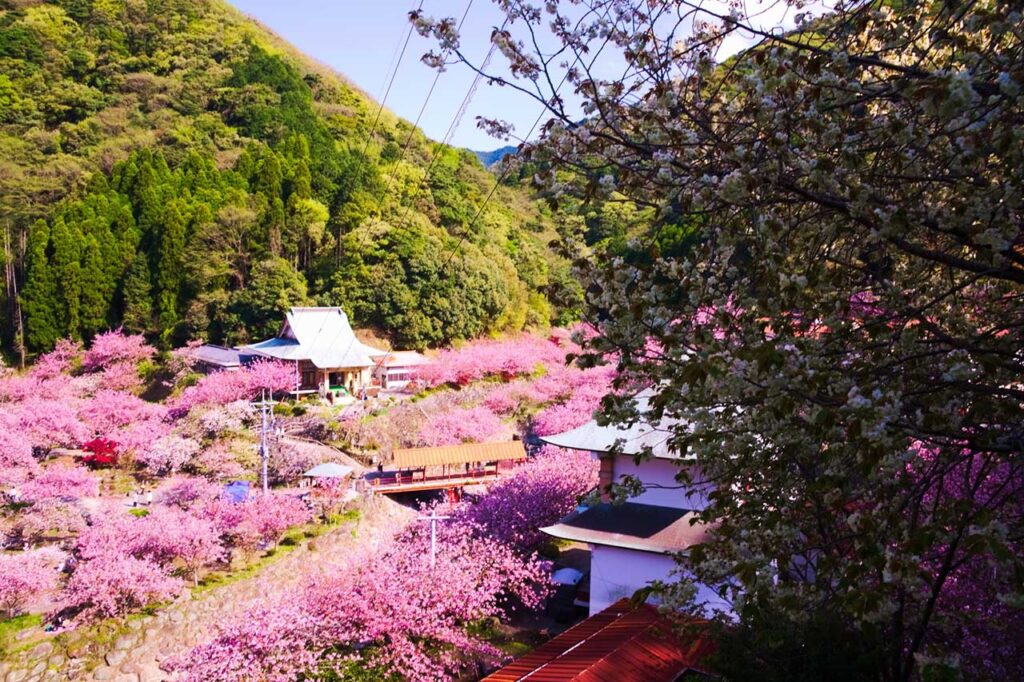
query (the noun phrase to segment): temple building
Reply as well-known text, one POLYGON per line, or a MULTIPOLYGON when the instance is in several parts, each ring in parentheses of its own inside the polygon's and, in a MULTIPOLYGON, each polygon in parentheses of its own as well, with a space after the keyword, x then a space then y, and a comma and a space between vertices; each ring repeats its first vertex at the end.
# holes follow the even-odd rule
MULTIPOLYGON (((622 503, 612 504, 604 494, 600 504, 581 508, 558 523, 541 530, 553 537, 585 543, 591 548, 590 596, 589 614, 596 614, 624 597, 629 597, 653 581, 672 582, 679 567, 673 556, 701 542, 709 529, 704 523, 691 524, 696 513, 706 508, 711 485, 703 481, 695 462, 682 459, 671 443, 673 421, 667 419, 655 424, 644 422, 642 418, 630 427, 600 426, 594 420, 570 431, 542 438, 547 443, 565 448, 587 451, 600 460, 600 485, 603 492, 609 484, 623 482, 624 477, 634 477, 642 483, 644 490, 622 503), (684 485, 675 478, 683 466, 688 467, 692 482, 684 485), (646 452, 651 456, 637 463, 635 457, 646 452)), ((700 587, 697 600, 704 603, 708 612, 731 612, 731 607, 708 587, 700 587)), ((643 393, 636 398, 640 416, 646 413, 649 394, 643 393)))
POLYGON ((364 344, 357 339, 346 314, 338 307, 295 307, 288 312, 280 333, 276 337, 240 348, 243 361, 252 357, 270 358, 295 364, 296 384, 295 395, 312 394, 326 395, 347 393, 356 396, 373 385, 374 369, 385 360, 389 353, 364 344))

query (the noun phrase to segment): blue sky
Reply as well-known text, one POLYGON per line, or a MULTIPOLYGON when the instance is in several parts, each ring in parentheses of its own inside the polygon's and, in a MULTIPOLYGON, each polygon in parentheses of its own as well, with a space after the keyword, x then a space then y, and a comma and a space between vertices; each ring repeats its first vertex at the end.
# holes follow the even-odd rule
MULTIPOLYGON (((412 0, 287 0, 230 0, 237 8, 260 21, 308 55, 336 69, 378 101, 381 94, 395 50, 408 31, 407 13, 416 6, 412 0)), ((527 131, 540 112, 540 104, 529 101, 505 88, 490 87, 482 82, 453 139, 454 145, 487 151, 505 144, 477 129, 475 117, 479 115, 497 116, 515 123, 517 130, 527 131)), ((415 121, 436 73, 420 62, 420 57, 434 46, 430 41, 420 37, 414 32, 387 101, 388 108, 409 121, 415 121)), ((458 64, 442 74, 419 124, 433 140, 443 138, 473 79, 472 72, 458 64)), ((463 45, 469 54, 481 60, 488 50, 491 29, 503 19, 490 0, 474 0, 463 29, 463 45)), ((466 6, 465 0, 424 0, 424 13, 435 16, 461 16, 466 6)))
MULTIPOLYGON (((396 50, 408 32, 407 14, 420 0, 228 0, 245 13, 255 18, 310 56, 338 70, 377 101, 382 96, 396 50)), ((481 83, 451 142, 455 145, 480 150, 494 149, 507 143, 495 139, 476 127, 476 115, 497 118, 514 123, 517 135, 526 135, 543 109, 540 104, 513 90, 481 83)), ((416 120, 437 72, 423 64, 419 58, 435 45, 414 32, 385 105, 408 121, 416 120)), ((419 123, 429 137, 442 140, 473 80, 473 73, 463 65, 454 65, 442 74, 419 123)), ((488 51, 490 33, 504 18, 491 0, 473 0, 462 31, 462 49, 478 63, 488 51)), ((423 13, 433 17, 462 16, 468 0, 423 0, 423 13)), ((783 3, 768 2, 759 20, 764 26, 789 25, 783 3)), ((719 54, 724 57, 750 43, 739 36, 732 36, 719 54)), ((614 67, 615 54, 601 55, 606 67, 614 67)), ((756 13, 759 3, 750 0, 748 9, 756 13)))

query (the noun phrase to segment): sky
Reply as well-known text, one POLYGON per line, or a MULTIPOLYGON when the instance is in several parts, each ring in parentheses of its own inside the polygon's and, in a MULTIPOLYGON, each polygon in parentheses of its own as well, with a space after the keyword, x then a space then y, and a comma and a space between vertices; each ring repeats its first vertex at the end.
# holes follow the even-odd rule
MULTIPOLYGON (((309 56, 339 71, 375 100, 380 101, 393 67, 393 60, 409 31, 408 12, 420 4, 418 0, 229 0, 240 10, 261 22, 309 56)), ((473 73, 463 64, 454 65, 442 73, 428 102, 423 106, 437 73, 419 60, 436 45, 413 32, 386 102, 387 109, 414 123, 423 109, 419 125, 431 139, 440 140, 444 138, 473 80, 473 73)), ((478 150, 491 150, 508 143, 492 137, 475 125, 477 115, 511 121, 518 136, 526 135, 542 112, 542 105, 509 88, 488 85, 481 82, 452 139, 452 145, 478 150)), ((491 0, 468 0, 471 5, 461 32, 463 51, 478 64, 488 52, 490 33, 504 18, 491 0)), ((423 0, 423 13, 435 17, 461 17, 467 6, 467 0, 423 0)), ((766 25, 789 24, 781 10, 770 9, 760 20, 766 25)), ((726 52, 734 52, 750 43, 737 36, 730 39, 726 52)), ((604 59, 615 59, 610 53, 604 59)))

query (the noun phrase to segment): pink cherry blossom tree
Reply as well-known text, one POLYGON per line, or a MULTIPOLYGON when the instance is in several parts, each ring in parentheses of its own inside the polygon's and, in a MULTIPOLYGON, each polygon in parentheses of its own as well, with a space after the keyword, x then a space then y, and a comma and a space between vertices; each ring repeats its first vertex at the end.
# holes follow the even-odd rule
POLYGON ((444 412, 430 417, 420 430, 418 436, 418 444, 424 446, 432 446, 451 445, 469 442, 485 442, 496 438, 504 429, 503 421, 486 407, 479 406, 471 408, 457 408, 448 412, 444 412))
POLYGON ((77 613, 76 619, 81 621, 122 615, 151 603, 172 598, 179 594, 183 584, 181 579, 169 575, 158 565, 152 561, 108 552, 78 564, 62 593, 63 604, 77 613))
POLYGON ((497 660, 502 655, 496 649, 467 633, 465 626, 480 619, 501 614, 515 602, 536 608, 546 593, 547 577, 543 563, 525 560, 505 545, 489 539, 464 524, 443 529, 435 562, 429 549, 429 534, 423 527, 411 528, 401 538, 375 553, 345 557, 315 576, 302 588, 225 625, 216 639, 195 649, 177 664, 187 680, 219 679, 228 682, 255 678, 282 682, 310 670, 344 672, 356 668, 385 679, 393 675, 414 681, 454 679, 478 658, 497 660))
POLYGON ((266 389, 276 393, 293 390, 296 380, 294 365, 280 362, 259 360, 236 371, 221 371, 205 376, 196 384, 185 389, 182 393, 172 404, 173 411, 179 415, 183 415, 196 406, 209 404, 224 405, 240 400, 248 400, 257 397, 262 389, 266 389))
POLYGON ((99 479, 83 466, 73 465, 54 464, 44 469, 30 481, 21 486, 21 497, 28 501, 39 501, 66 498, 96 497, 99 493, 99 479))
POLYGON ((28 603, 42 593, 54 589, 60 576, 58 569, 64 554, 56 550, 47 548, 8 554, 0 554, 0 615, 6 619, 18 615, 28 603))
POLYGON ((152 346, 148 345, 142 335, 126 335, 119 329, 99 334, 94 338, 90 347, 84 356, 82 364, 84 369, 88 371, 97 371, 118 364, 125 363, 133 366, 145 360, 151 359, 156 351, 152 346))
POLYGON ((163 475, 177 472, 198 454, 202 446, 198 441, 172 433, 154 442, 148 447, 137 453, 137 460, 143 464, 153 473, 163 475))
POLYGON ((208 504, 205 512, 220 532, 225 535, 234 546, 244 551, 253 551, 263 546, 275 545, 287 529, 293 526, 308 522, 311 518, 310 512, 302 501, 294 496, 272 491, 267 493, 256 493, 243 502, 238 503, 225 499, 218 499, 208 504))
POLYGON ((459 348, 441 351, 431 363, 419 370, 419 376, 427 385, 435 386, 444 384, 463 385, 488 377, 498 377, 506 381, 521 376, 528 376, 548 366, 565 364, 565 349, 555 342, 528 334, 523 334, 499 340, 483 339, 470 342, 459 348))
POLYGON ((596 486, 598 463, 587 454, 546 445, 537 455, 515 469, 513 473, 492 486, 489 492, 477 503, 460 505, 454 513, 456 519, 480 528, 487 536, 521 551, 529 551, 545 538, 539 529, 552 524, 573 511, 581 497, 596 486))

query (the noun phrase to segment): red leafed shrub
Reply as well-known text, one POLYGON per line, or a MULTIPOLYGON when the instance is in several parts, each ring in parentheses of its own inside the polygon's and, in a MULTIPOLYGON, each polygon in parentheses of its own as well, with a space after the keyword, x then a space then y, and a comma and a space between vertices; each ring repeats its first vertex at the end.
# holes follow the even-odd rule
POLYGON ((117 443, 112 440, 100 437, 96 437, 83 445, 83 449, 90 453, 82 458, 83 463, 93 467, 105 467, 114 466, 117 462, 117 443))

